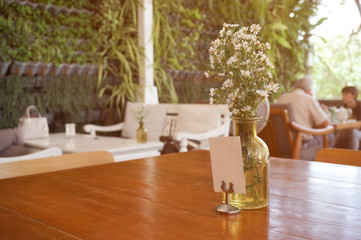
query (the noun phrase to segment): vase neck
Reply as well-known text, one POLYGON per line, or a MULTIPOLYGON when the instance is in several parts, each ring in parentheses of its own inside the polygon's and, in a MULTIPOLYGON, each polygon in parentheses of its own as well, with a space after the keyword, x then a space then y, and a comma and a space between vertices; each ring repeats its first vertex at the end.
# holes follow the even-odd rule
POLYGON ((257 123, 259 120, 258 118, 244 118, 246 119, 238 118, 233 118, 234 128, 234 134, 235 136, 246 137, 257 137, 257 133, 256 129, 257 123))

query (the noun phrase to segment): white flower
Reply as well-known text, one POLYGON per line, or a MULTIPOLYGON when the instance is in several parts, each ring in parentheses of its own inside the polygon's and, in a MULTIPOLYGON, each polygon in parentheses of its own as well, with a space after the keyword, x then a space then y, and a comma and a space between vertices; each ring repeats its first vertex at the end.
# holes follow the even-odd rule
POLYGON ((220 37, 223 37, 224 36, 224 32, 225 30, 226 29, 222 28, 219 33, 220 37))
POLYGON ((260 53, 260 60, 263 61, 268 58, 266 54, 262 53, 261 55, 260 53))
POLYGON ((231 99, 229 100, 234 101, 236 99, 237 95, 237 93, 235 92, 233 92, 228 95, 228 99, 231 99))
POLYGON ((233 86, 233 83, 231 79, 227 79, 222 85, 222 89, 224 89, 229 88, 233 86))
POLYGON ((217 39, 213 41, 212 40, 211 45, 216 48, 220 45, 221 45, 221 43, 220 39, 217 39))
POLYGON ((276 84, 272 82, 270 83, 266 86, 266 90, 269 92, 277 92, 279 88, 279 86, 276 82, 276 84))
POLYGON ((250 77, 251 75, 250 71, 246 70, 248 71, 241 70, 241 75, 245 77, 250 77))
POLYGON ((261 29, 260 25, 258 24, 252 24, 250 27, 250 31, 255 34, 258 34, 261 29))
POLYGON ((268 58, 266 60, 266 65, 271 68, 275 68, 274 67, 268 58))
POLYGON ((209 78, 209 74, 206 70, 206 72, 204 72, 205 77, 208 78, 209 78))
POLYGON ((234 64, 237 60, 236 56, 234 55, 230 58, 229 58, 226 64, 229 65, 230 65, 234 64))
POLYGON ((214 103, 214 100, 211 96, 209 99, 209 104, 213 105, 212 104, 214 103))
POLYGON ((269 78, 273 78, 273 76, 271 72, 269 71, 268 70, 267 74, 269 78))
POLYGON ((257 40, 257 36, 255 35, 250 35, 250 39, 252 42, 256 42, 257 40))
POLYGON ((239 30, 244 33, 248 31, 248 27, 243 27, 239 30))
POLYGON ((232 100, 228 98, 226 101, 226 104, 230 107, 234 106, 233 105, 233 104, 232 100))
POLYGON ((233 76, 233 71, 232 73, 230 70, 229 75, 233 76))
POLYGON ((245 33, 242 31, 238 31, 237 33, 236 31, 236 36, 238 39, 239 40, 246 38, 245 37, 245 33))
POLYGON ((271 47, 270 43, 267 42, 264 44, 266 49, 270 49, 271 47))
POLYGON ((256 93, 262 97, 264 98, 268 97, 268 91, 266 90, 256 90, 256 93))
POLYGON ((239 113, 239 109, 234 108, 232 111, 233 116, 234 115, 237 115, 239 113))
POLYGON ((217 53, 217 52, 216 48, 212 47, 210 47, 209 50, 209 54, 214 55, 218 54, 217 53))
POLYGON ((251 110, 252 109, 251 106, 248 105, 246 106, 242 109, 242 111, 247 112, 251 110))
POLYGON ((210 56, 210 66, 213 70, 215 68, 214 65, 214 61, 213 56, 210 56))
POLYGON ((214 95, 215 88, 214 90, 214 88, 210 88, 210 96, 213 97, 214 95))

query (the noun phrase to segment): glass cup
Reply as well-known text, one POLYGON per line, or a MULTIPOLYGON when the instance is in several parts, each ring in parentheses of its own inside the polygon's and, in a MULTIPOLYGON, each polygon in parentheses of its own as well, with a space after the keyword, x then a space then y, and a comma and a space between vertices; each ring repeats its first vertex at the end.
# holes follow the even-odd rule
POLYGON ((76 129, 75 123, 69 123, 65 124, 65 134, 67 138, 71 139, 75 137, 76 129))

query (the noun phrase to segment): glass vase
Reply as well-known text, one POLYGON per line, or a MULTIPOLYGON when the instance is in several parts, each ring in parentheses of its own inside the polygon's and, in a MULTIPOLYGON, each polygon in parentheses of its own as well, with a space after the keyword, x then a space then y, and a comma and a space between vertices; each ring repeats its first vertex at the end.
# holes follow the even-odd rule
POLYGON ((144 126, 144 122, 139 122, 139 126, 136 133, 136 139, 138 143, 143 143, 147 142, 147 130, 144 126))
POLYGON ((239 136, 241 141, 241 147, 245 181, 246 190, 246 194, 242 194, 232 193, 230 196, 230 202, 237 207, 244 209, 255 209, 264 207, 269 204, 269 185, 270 163, 270 157, 268 148, 264 141, 257 136, 256 125, 260 118, 233 118, 233 126, 234 136, 239 136))

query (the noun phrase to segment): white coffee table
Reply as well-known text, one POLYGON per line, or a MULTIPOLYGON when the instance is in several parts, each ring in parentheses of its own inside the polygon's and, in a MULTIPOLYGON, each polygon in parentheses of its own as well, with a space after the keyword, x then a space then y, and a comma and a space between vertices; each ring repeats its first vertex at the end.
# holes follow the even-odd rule
POLYGON ((31 147, 40 148, 59 147, 65 153, 87 152, 92 151, 106 150, 112 153, 116 162, 149 157, 158 156, 160 155, 160 151, 163 147, 164 143, 160 142, 155 142, 137 143, 136 140, 113 137, 109 137, 97 136, 94 140, 90 135, 77 133, 72 139, 68 139, 65 135, 65 133, 56 133, 54 134, 50 134, 48 138, 34 139, 24 141, 25 145, 31 147))

